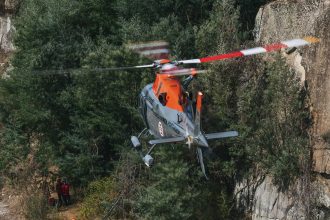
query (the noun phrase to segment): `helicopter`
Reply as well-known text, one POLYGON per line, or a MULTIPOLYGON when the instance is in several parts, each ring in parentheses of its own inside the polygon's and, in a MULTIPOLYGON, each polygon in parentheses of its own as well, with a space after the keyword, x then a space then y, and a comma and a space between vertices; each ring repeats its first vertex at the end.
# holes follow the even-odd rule
POLYGON ((167 43, 162 41, 149 43, 141 45, 134 45, 130 48, 142 55, 154 58, 161 58, 156 60, 151 64, 128 67, 118 67, 122 69, 154 68, 156 73, 154 82, 147 85, 143 88, 139 96, 139 111, 146 127, 139 134, 131 136, 131 142, 133 147, 139 154, 145 165, 149 167, 153 165, 154 161, 151 153, 157 145, 179 143, 186 143, 188 147, 195 146, 198 160, 200 164, 202 172, 207 180, 203 158, 203 150, 210 149, 208 141, 225 138, 235 137, 239 135, 237 131, 229 131, 210 133, 204 133, 201 127, 201 121, 203 93, 199 90, 194 101, 188 90, 189 85, 198 75, 207 72, 204 70, 198 70, 194 68, 183 68, 182 65, 204 63, 252 55, 286 49, 290 51, 294 48, 318 42, 320 39, 313 37, 304 37, 306 38, 288 40, 253 48, 241 50, 223 54, 194 59, 175 61, 168 59, 168 54, 167 43), (144 151, 141 141, 142 136, 148 138, 151 134, 154 138, 148 141, 148 145, 144 151), (187 76, 184 80, 180 80, 180 76, 187 76))
POLYGON ((203 93, 199 90, 194 99, 188 88, 190 83, 195 79, 197 75, 207 72, 206 70, 198 70, 194 68, 184 68, 183 65, 205 63, 265 53, 284 49, 287 54, 292 53, 298 47, 320 42, 318 38, 309 36, 309 37, 287 40, 258 47, 241 50, 228 53, 200 58, 176 61, 168 58, 169 52, 168 48, 168 43, 164 41, 156 41, 140 44, 128 45, 128 48, 143 56, 147 57, 154 60, 151 64, 125 67, 116 67, 93 69, 98 72, 104 71, 127 70, 149 68, 153 68, 155 72, 155 81, 146 85, 139 94, 139 111, 144 123, 145 128, 136 135, 131 136, 132 148, 136 150, 147 167, 151 167, 155 163, 151 153, 157 145, 179 143, 183 143, 187 144, 189 149, 193 146, 196 151, 197 157, 203 174, 207 180, 203 158, 203 152, 212 152, 207 141, 212 140, 234 137, 239 135, 237 131, 229 131, 210 133, 205 133, 201 128, 201 118, 203 93), (148 145, 144 147, 140 140, 143 139, 148 139, 148 145), (182 81, 181 76, 188 76, 182 81), (150 135, 154 138, 149 139, 150 135))

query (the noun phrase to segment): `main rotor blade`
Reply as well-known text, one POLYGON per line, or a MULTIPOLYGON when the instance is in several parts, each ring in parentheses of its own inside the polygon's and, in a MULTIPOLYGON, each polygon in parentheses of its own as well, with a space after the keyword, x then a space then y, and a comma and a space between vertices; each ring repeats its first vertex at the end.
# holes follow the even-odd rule
POLYGON ((149 64, 147 65, 142 65, 127 67, 121 67, 105 68, 98 68, 92 69, 89 71, 94 71, 99 72, 108 71, 123 70, 135 69, 146 68, 151 68, 155 66, 154 64, 149 64))
POLYGON ((169 74, 168 75, 168 77, 175 76, 193 75, 204 73, 208 72, 205 70, 197 70, 193 68, 189 69, 182 69, 171 71, 167 71, 163 73, 169 74))
POLYGON ((306 37, 302 39, 295 39, 291 40, 283 41, 279 43, 268 44, 264 46, 248 49, 238 51, 229 53, 212 56, 196 59, 194 59, 178 61, 179 64, 189 64, 200 63, 211 62, 219 60, 227 59, 245 56, 252 55, 280 50, 280 49, 285 48, 297 47, 319 42, 319 39, 315 37, 306 37))
POLYGON ((147 68, 151 68, 155 66, 154 64, 149 64, 147 65, 142 65, 127 67, 122 67, 104 68, 90 68, 92 69, 84 68, 79 68, 73 69, 75 68, 69 69, 57 69, 39 70, 31 70, 31 72, 44 75, 54 75, 71 74, 78 75, 82 73, 83 71, 94 72, 101 72, 114 71, 127 70, 136 69, 147 68))

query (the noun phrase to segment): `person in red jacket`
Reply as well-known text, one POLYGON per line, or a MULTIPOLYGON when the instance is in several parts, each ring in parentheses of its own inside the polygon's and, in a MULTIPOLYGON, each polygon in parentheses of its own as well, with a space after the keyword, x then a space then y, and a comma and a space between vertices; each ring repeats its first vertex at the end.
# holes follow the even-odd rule
POLYGON ((66 182, 68 181, 64 180, 62 185, 61 186, 61 192, 63 200, 63 201, 66 206, 70 204, 70 194, 69 189, 70 191, 70 185, 66 182))
POLYGON ((57 206, 60 207, 62 205, 63 201, 62 193, 62 189, 63 181, 62 183, 61 178, 58 178, 56 184, 56 186, 55 186, 58 197, 58 199, 57 206))

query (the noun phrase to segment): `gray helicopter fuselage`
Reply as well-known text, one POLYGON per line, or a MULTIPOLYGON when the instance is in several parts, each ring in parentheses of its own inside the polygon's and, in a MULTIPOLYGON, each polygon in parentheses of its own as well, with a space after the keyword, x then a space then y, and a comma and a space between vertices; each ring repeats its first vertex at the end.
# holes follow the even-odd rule
POLYGON ((184 112, 169 108, 161 103, 158 97, 156 97, 152 88, 153 84, 151 83, 144 87, 139 97, 140 105, 140 112, 146 125, 149 130, 149 133, 159 139, 165 138, 178 137, 186 137, 193 134, 194 127, 193 118, 193 110, 190 99, 184 112))

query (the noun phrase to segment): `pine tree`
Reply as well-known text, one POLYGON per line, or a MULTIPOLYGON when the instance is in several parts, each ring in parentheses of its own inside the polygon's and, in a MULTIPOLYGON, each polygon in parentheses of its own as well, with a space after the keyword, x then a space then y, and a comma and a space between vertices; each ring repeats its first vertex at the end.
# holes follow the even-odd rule
POLYGON ((161 161, 154 166, 152 171, 150 169, 150 175, 146 183, 147 185, 139 192, 137 200, 135 203, 136 207, 136 214, 139 218, 148 219, 186 219, 191 218, 194 214, 194 206, 198 197, 200 192, 196 187, 191 168, 189 164, 181 159, 182 156, 179 149, 173 150, 166 149, 168 150, 161 150, 161 155, 157 154, 158 159, 162 155, 161 161))

